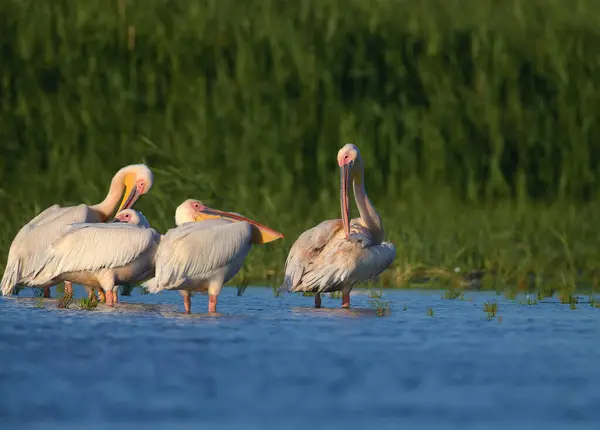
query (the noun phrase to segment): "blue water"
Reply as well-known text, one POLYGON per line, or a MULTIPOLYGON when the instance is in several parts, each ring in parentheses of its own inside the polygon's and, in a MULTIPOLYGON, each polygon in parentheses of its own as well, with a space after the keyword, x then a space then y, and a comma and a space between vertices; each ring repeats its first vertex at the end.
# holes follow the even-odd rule
POLYGON ((491 293, 469 293, 466 300, 442 300, 442 292, 386 291, 380 300, 389 302, 390 315, 378 318, 367 294, 352 295, 353 311, 339 310, 340 300, 324 298, 325 309, 312 310, 313 298, 291 295, 275 298, 269 288, 250 288, 239 298, 234 288, 225 288, 219 299, 220 316, 206 316, 207 295, 193 296, 192 315, 184 315, 181 295, 173 292, 142 296, 137 289, 114 309, 102 307, 94 311, 81 311, 73 304, 69 310, 58 309, 49 299, 41 309, 31 290, 22 290, 20 297, 0 298, 0 423, 3 429, 127 428, 206 429, 412 428, 501 429, 599 428, 597 408, 600 404, 600 310, 581 303, 575 311, 554 301, 527 307, 491 293), (497 318, 488 321, 482 305, 485 300, 498 300, 497 318))

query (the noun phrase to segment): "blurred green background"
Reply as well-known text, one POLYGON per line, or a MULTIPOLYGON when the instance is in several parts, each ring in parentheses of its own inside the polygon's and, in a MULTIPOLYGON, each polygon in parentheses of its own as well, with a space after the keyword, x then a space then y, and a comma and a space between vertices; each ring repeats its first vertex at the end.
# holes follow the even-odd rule
POLYGON ((123 165, 145 161, 155 172, 155 188, 136 205, 161 232, 173 226, 174 210, 185 198, 197 198, 212 206, 244 214, 285 233, 285 239, 253 250, 242 275, 256 282, 279 282, 288 249, 301 232, 321 221, 340 216, 336 152, 346 141, 358 145, 365 161, 367 192, 385 222, 387 239, 397 244, 398 258, 382 279, 387 286, 400 286, 425 272, 451 276, 483 268, 505 284, 523 285, 532 271, 547 283, 574 288, 577 283, 594 284, 600 231, 597 227, 600 144, 600 8, 595 0, 297 0, 213 0, 191 1, 145 0, 61 0, 50 2, 3 0, 0 4, 2 39, 0 71, 0 151, 1 265, 17 229, 50 204, 94 203, 103 199, 113 174, 123 165))

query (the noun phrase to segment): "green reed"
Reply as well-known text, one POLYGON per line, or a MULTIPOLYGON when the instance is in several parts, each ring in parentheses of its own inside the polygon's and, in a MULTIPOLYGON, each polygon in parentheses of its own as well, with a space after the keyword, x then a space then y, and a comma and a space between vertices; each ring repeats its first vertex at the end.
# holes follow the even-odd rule
MULTIPOLYGON (((337 151, 348 140, 360 146, 365 162, 367 191, 385 222, 387 237, 398 246, 398 258, 382 279, 385 286, 408 286, 412 280, 482 269, 502 282, 534 290, 547 281, 569 286, 593 279, 597 263, 598 175, 600 110, 595 89, 600 87, 600 37, 596 31, 600 16, 593 1, 525 0, 424 0, 420 2, 341 0, 310 0, 299 2, 256 0, 108 2, 99 0, 50 2, 6 1, 0 8, 3 42, 0 81, 0 204, 3 208, 0 257, 3 265, 11 240, 22 224, 50 205, 100 201, 114 172, 125 164, 146 161, 155 173, 155 187, 138 205, 153 225, 163 232, 173 225, 174 208, 187 197, 196 197, 215 207, 242 213, 285 233, 285 239, 255 249, 247 259, 247 282, 280 283, 286 254, 298 234, 324 219, 339 217, 337 151)), ((482 281, 485 288, 501 288, 488 277, 482 281)))

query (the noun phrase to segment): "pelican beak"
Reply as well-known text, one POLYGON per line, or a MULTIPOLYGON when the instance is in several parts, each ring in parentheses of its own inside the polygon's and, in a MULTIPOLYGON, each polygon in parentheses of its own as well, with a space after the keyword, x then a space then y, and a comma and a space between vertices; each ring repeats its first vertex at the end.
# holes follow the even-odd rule
POLYGON ((341 172, 341 185, 340 189, 341 211, 343 228, 347 239, 349 238, 350 232, 350 214, 348 194, 349 193, 348 186, 349 188, 351 169, 353 164, 352 160, 350 163, 344 164, 340 166, 341 172))
POLYGON ((200 221, 219 218, 229 220, 233 222, 240 222, 240 221, 249 223, 252 227, 252 237, 251 242, 254 244, 263 244, 271 242, 284 237, 283 234, 257 222, 249 219, 238 214, 217 210, 204 206, 200 211, 200 213, 196 216, 195 221, 200 221))
POLYGON ((131 173, 126 176, 124 180, 125 190, 122 202, 117 210, 117 213, 125 209, 128 209, 132 207, 138 199, 140 195, 139 194, 136 185, 136 176, 131 173))

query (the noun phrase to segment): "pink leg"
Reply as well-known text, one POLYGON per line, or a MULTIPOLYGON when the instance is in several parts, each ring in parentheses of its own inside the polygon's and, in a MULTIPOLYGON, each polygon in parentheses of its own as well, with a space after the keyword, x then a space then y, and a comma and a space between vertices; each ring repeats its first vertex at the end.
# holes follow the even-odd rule
POLYGON ((43 290, 43 296, 46 298, 50 298, 50 287, 44 287, 43 290))
POLYGON ((107 290, 105 293, 106 301, 106 305, 109 306, 113 307, 114 306, 113 297, 113 293, 111 290, 107 290))
POLYGON ((186 315, 191 313, 191 294, 187 294, 189 295, 184 296, 184 305, 186 315))
POLYGON ((68 281, 65 281, 64 284, 64 292, 65 296, 69 295, 69 293, 72 297, 73 293, 73 290, 72 283, 68 281))
POLYGON ((209 293, 209 297, 208 310, 209 313, 216 313, 217 298, 218 296, 217 295, 213 295, 209 293))
POLYGON ((321 308, 322 302, 320 293, 316 293, 315 296, 315 308, 321 308))
POLYGON ((350 306, 350 292, 345 292, 344 290, 342 297, 342 308, 349 308, 350 306))

